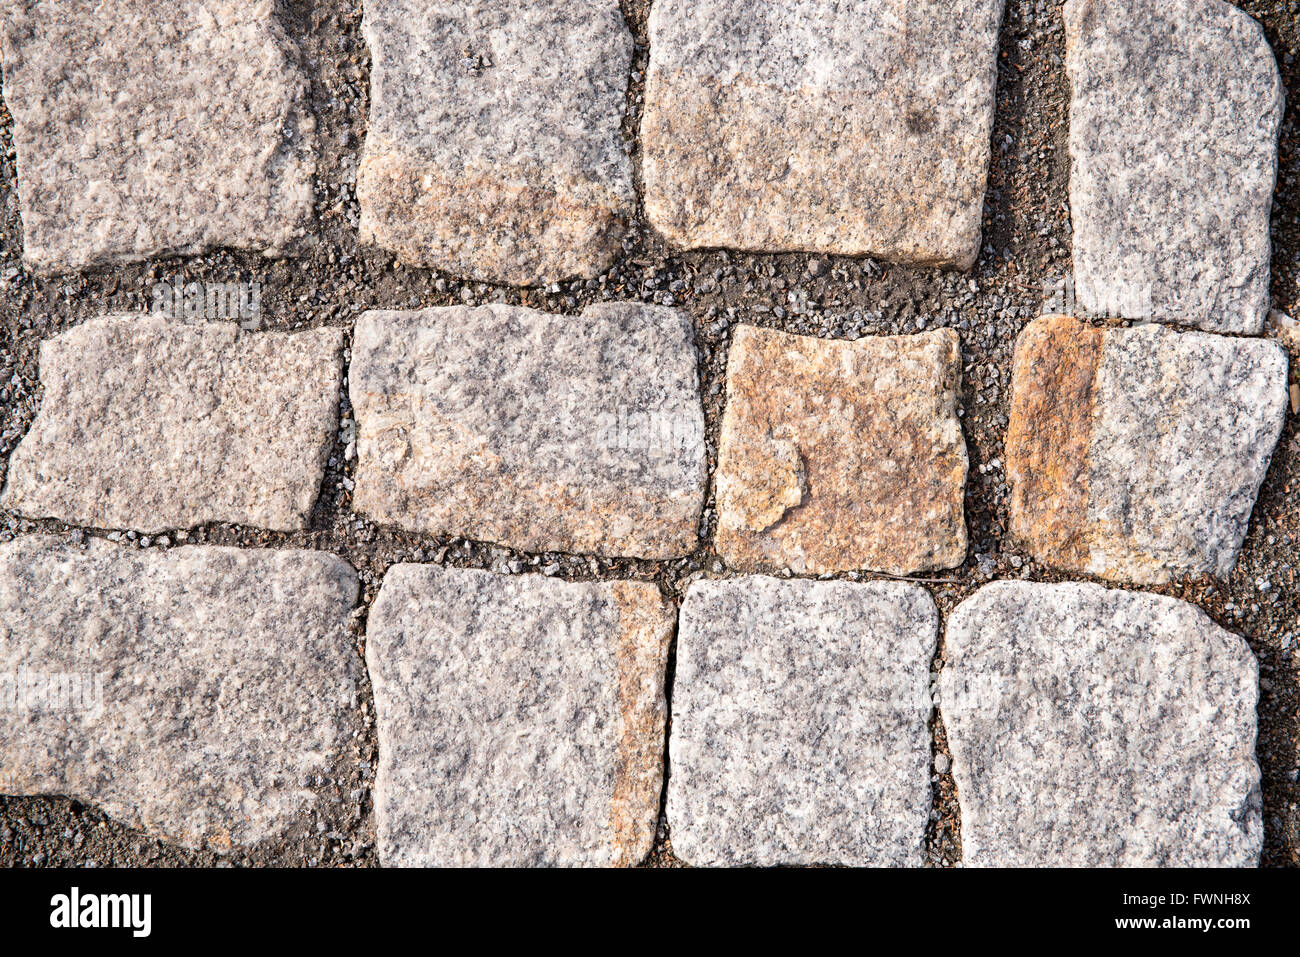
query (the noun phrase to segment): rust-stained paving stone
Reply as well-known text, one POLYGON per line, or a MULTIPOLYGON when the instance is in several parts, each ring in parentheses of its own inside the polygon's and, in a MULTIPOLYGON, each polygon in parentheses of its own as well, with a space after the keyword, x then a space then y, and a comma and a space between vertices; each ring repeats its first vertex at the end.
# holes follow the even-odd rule
POLYGON ((602 304, 573 317, 508 306, 434 308, 415 312, 366 312, 357 323, 349 383, 358 426, 358 469, 355 508, 377 520, 433 535, 460 535, 533 551, 563 551, 661 559, 687 554, 696 544, 706 476, 703 417, 690 321, 675 310, 637 304, 602 304))
POLYGON ((824 340, 742 325, 736 331, 728 360, 727 399, 719 450, 717 549, 731 566, 749 570, 780 566, 808 575, 865 568, 897 575, 960 565, 968 548, 963 506, 968 454, 956 412, 960 387, 960 341, 955 331, 943 330, 910 336, 869 338, 853 342, 824 340))
POLYGON ((630 163, 621 134, 634 41, 616 0, 365 0, 364 30, 372 57, 370 122, 357 183, 361 238, 397 252, 406 261, 485 281, 529 285, 597 275, 619 250, 624 227, 635 206, 630 163))
POLYGON ((614 866, 638 864, 651 849, 657 823, 663 771, 666 659, 676 616, 655 585, 628 581, 572 583, 535 575, 513 577, 433 565, 397 565, 388 571, 368 621, 366 658, 374 690, 380 758, 375 790, 379 858, 387 866, 614 866))
POLYGON ((1198 574, 1228 575, 1235 566, 1256 497, 1284 422, 1288 401, 1286 352, 1275 342, 1169 330, 1156 325, 1101 330, 1066 316, 1039 318, 1024 330, 1017 343, 1013 372, 1013 398, 1006 446, 1013 535, 1040 561, 1066 571, 1151 585, 1198 574))
POLYGON ((1003 0, 727 0, 656 0, 649 17, 650 53, 642 131, 646 215, 670 242, 683 246, 874 255, 886 259, 970 268, 978 253, 995 102, 996 57, 1003 0))

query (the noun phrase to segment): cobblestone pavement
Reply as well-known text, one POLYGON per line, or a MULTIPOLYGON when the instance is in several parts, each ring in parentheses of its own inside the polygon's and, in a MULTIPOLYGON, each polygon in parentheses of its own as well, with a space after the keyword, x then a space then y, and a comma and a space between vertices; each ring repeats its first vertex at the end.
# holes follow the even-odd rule
POLYGON ((0 0, 4 94, 0 122, 0 689, 12 710, 0 732, 0 865, 755 864, 1300 864, 1300 325, 1300 113, 1277 92, 1300 89, 1300 0, 1015 0, 963 2, 663 0, 368 0, 306 0, 65 3, 0 0), (186 310, 189 283, 219 294, 186 310))

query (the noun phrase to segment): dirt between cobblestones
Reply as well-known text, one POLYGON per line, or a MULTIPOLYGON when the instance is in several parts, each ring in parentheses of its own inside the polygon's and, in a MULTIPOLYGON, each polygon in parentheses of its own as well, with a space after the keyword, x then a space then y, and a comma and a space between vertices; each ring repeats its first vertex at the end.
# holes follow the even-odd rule
MULTIPOLYGON (((961 568, 923 578, 945 616, 980 585, 998 577, 1057 582, 1064 577, 1032 562, 1009 542, 1004 452, 1013 344, 1020 329, 1043 309, 1044 285, 1070 274, 1067 131, 1068 94, 1060 3, 1009 0, 1001 38, 996 121, 981 256, 970 274, 914 269, 854 258, 672 251, 649 232, 640 213, 615 265, 598 279, 525 290, 458 281, 430 270, 406 268, 385 252, 358 247, 355 171, 367 119, 369 56, 360 35, 361 4, 347 0, 289 0, 285 13, 311 80, 313 109, 319 124, 315 240, 299 258, 275 261, 233 252, 129 265, 66 277, 35 280, 21 267, 21 235, 9 114, 0 110, 0 447, 5 460, 32 422, 40 400, 36 360, 39 342, 100 313, 149 309, 155 282, 261 282, 264 328, 349 327, 362 309, 507 302, 573 315, 592 302, 639 299, 683 308, 695 322, 712 473, 724 395, 725 359, 732 325, 744 322, 829 338, 909 333, 941 326, 959 330, 964 354, 963 421, 972 466, 965 497, 971 548, 961 568)), ((1199 604, 1219 625, 1246 636, 1261 665, 1258 756, 1263 769, 1265 866, 1300 866, 1300 614, 1296 608, 1300 574, 1300 435, 1294 414, 1289 420, 1261 493, 1238 568, 1226 581, 1203 579, 1152 589, 1199 604)), ((221 857, 167 846, 68 798, 0 797, 0 866, 375 865, 371 786, 377 754, 369 686, 359 698, 364 731, 335 777, 317 780, 318 805, 282 839, 221 857)), ((348 487, 354 466, 337 443, 309 531, 289 535, 221 524, 188 529, 190 542, 271 548, 308 547, 337 553, 358 568, 363 592, 354 618, 357 655, 363 653, 365 614, 389 565, 405 561, 437 561, 456 566, 551 572, 572 580, 627 578, 654 582, 675 602, 693 577, 723 572, 712 546, 715 517, 711 483, 700 545, 688 558, 662 562, 519 553, 483 542, 424 537, 373 525, 353 512, 348 487)), ((1239 4, 1263 23, 1291 95, 1281 137, 1279 186, 1274 206, 1273 307, 1300 315, 1300 0, 1255 0, 1239 4)), ((934 774, 934 810, 926 839, 929 864, 948 867, 961 860, 959 812, 952 775, 934 774)), ((622 0, 638 43, 623 135, 633 142, 640 121, 648 0, 622 0)), ((36 530, 72 537, 106 533, 0 515, 0 540, 36 530)), ((675 866, 670 832, 663 819, 648 865, 675 866)), ((935 754, 947 754, 944 729, 938 715, 932 720, 935 754)), ((135 539, 138 547, 159 547, 155 539, 135 539)))

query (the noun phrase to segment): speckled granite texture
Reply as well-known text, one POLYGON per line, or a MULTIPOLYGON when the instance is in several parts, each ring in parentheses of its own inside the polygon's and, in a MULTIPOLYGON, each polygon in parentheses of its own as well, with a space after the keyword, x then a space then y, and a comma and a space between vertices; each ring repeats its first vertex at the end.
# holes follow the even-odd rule
POLYGON ((672 609, 652 584, 631 582, 569 583, 537 575, 511 576, 431 565, 398 565, 388 571, 368 621, 366 658, 374 690, 380 753, 375 799, 380 861, 390 866, 633 865, 643 860, 654 838, 663 775, 666 659, 674 622, 672 609))
POLYGON ((962 858, 969 866, 1256 866, 1263 841, 1259 769, 1255 755, 1258 664, 1244 640, 1219 628, 1195 606, 1162 596, 1107 589, 1094 584, 998 582, 983 588, 953 611, 946 632, 946 663, 940 675, 940 708, 948 738, 961 807, 962 858))

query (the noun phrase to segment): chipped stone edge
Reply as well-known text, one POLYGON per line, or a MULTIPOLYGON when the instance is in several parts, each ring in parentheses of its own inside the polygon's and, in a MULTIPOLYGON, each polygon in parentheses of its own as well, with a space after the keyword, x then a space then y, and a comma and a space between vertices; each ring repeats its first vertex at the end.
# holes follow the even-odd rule
POLYGON ((909 339, 944 340, 949 352, 940 358, 939 383, 949 401, 945 405, 946 421, 938 423, 944 431, 952 430, 954 449, 960 453, 960 522, 949 551, 938 553, 934 561, 915 567, 899 565, 886 568, 816 566, 799 572, 778 562, 755 556, 757 542, 783 523, 790 515, 808 503, 809 491, 805 460, 796 439, 773 433, 765 445, 773 453, 787 452, 784 472, 788 482, 774 492, 766 508, 748 508, 734 502, 743 493, 731 467, 722 466, 735 455, 726 422, 738 390, 732 386, 732 377, 739 374, 740 364, 733 360, 744 343, 752 351, 762 350, 761 337, 771 334, 793 340, 818 338, 743 323, 737 326, 728 349, 725 378, 727 400, 721 419, 714 483, 718 517, 714 548, 731 569, 747 574, 767 575, 784 570, 803 577, 863 571, 874 574, 902 576, 956 568, 963 564, 969 552, 969 533, 965 503, 970 466, 970 452, 958 410, 963 384, 961 335, 954 329, 941 328, 910 334, 871 337, 855 340, 819 340, 848 347, 873 339, 909 339), (760 529, 754 522, 765 522, 760 529))

